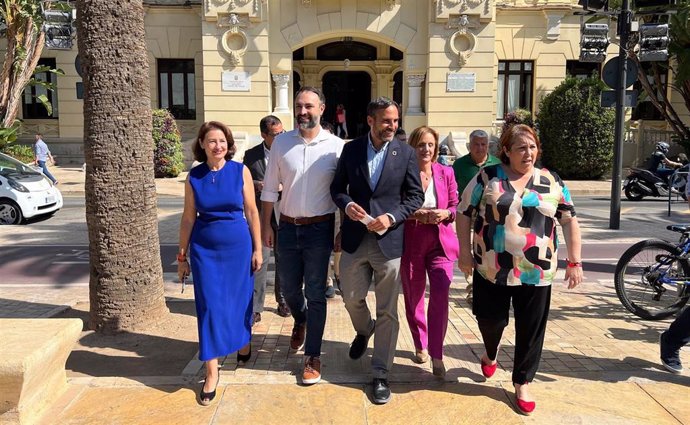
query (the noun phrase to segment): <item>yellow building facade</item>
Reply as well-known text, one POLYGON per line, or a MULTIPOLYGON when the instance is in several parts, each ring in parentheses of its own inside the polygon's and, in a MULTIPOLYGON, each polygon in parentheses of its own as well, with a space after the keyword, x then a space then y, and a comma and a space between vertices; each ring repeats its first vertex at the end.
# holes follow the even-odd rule
MULTIPOLYGON (((333 122, 336 104, 345 105, 349 137, 366 132, 365 108, 368 101, 378 96, 388 96, 402 103, 402 124, 408 132, 420 125, 433 126, 456 153, 463 153, 468 134, 477 127, 495 135, 504 114, 517 107, 537 112, 540 99, 563 81, 567 73, 583 76, 599 69, 599 65, 578 62, 581 19, 576 1, 554 0, 145 0, 147 42, 150 66, 152 108, 164 107, 173 110, 186 143, 191 143, 197 128, 203 121, 218 120, 229 124, 238 143, 239 153, 261 141, 258 124, 263 116, 273 113, 292 129, 294 92, 304 84, 324 89, 328 106, 323 118, 333 122)), ((35 132, 42 132, 58 156, 70 162, 81 162, 83 119, 76 45, 72 50, 44 50, 43 61, 62 69, 66 75, 56 77, 57 90, 50 96, 56 112, 54 117, 42 116, 28 92, 23 110, 24 136, 27 140, 35 132)), ((609 48, 609 59, 617 54, 616 45, 609 48)), ((656 127, 665 128, 664 122, 654 121, 656 127)))

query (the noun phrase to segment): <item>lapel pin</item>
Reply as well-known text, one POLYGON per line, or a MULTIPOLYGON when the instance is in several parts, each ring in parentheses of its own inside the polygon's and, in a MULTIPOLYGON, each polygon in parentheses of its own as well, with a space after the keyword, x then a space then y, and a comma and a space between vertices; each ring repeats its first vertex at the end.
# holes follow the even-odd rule
POLYGON ((397 155, 397 151, 392 151, 392 155, 395 156, 397 155))

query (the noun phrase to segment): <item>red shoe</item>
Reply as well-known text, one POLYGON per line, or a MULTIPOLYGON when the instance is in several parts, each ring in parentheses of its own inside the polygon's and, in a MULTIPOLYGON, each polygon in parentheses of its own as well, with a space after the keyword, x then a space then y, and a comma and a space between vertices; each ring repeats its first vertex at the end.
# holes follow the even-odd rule
POLYGON ((496 361, 496 363, 492 365, 488 365, 483 362, 483 360, 480 360, 482 373, 485 378, 491 378, 495 373, 497 369, 498 364, 496 361))
POLYGON ((535 410, 536 406, 536 402, 532 401, 526 401, 519 399, 516 394, 516 405, 519 411, 523 414, 529 416, 535 410))

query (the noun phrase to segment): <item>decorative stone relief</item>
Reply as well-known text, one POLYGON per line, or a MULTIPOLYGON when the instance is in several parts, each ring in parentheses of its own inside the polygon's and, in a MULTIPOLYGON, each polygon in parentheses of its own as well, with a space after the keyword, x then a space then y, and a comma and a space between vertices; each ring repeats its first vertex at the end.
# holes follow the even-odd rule
POLYGON ((261 4, 267 0, 205 0, 206 8, 206 18, 211 21, 230 12, 246 15, 252 21, 261 21, 261 4))
POLYGON ((310 0, 302 0, 301 2, 303 7, 310 7, 312 5, 312 1, 310 0))
POLYGON ((447 28, 452 29, 457 27, 457 31, 452 34, 449 39, 449 45, 450 49, 457 57, 459 67, 464 66, 469 58, 475 50, 477 39, 476 35, 470 30, 479 27, 479 16, 469 16, 464 14, 459 16, 453 16, 449 17, 447 28))
POLYGON ((384 0, 385 6, 387 11, 392 11, 399 2, 398 0, 384 0))
POLYGON ((229 27, 229 30, 224 33, 221 37, 221 44, 223 49, 229 57, 231 64, 235 66, 240 65, 242 56, 247 52, 248 40, 246 33, 241 29, 249 26, 249 16, 232 13, 226 15, 219 15, 217 25, 222 28, 229 27))
POLYGON ((551 40, 558 40, 560 33, 560 27, 562 18, 565 16, 565 13, 561 11, 553 11, 545 10, 544 13, 546 20, 546 39, 551 40))
POLYGON ((476 14, 479 14, 482 21, 491 20, 491 0, 435 0, 435 11, 437 21, 442 21, 449 18, 450 14, 461 14, 464 12, 476 14))

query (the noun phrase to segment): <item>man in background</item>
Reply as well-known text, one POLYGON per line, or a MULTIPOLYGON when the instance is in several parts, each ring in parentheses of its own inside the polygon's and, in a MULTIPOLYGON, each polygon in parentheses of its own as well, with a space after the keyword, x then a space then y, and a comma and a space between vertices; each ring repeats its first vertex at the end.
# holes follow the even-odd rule
POLYGON ((40 167, 44 175, 50 179, 54 184, 58 184, 58 182, 48 169, 47 164, 48 159, 54 166, 55 162, 54 159, 46 143, 42 140, 42 136, 39 132, 35 136, 35 143, 33 148, 34 154, 34 163, 40 167))
MULTIPOLYGON (((462 193, 472 178, 474 178, 481 168, 496 164, 500 164, 500 160, 489 153, 489 135, 483 130, 477 129, 472 131, 469 137, 469 153, 457 159, 452 165, 456 181, 458 186, 459 198, 462 199, 462 193)), ((471 305, 473 300, 472 289, 472 275, 466 275, 465 278, 468 283, 466 300, 471 305)))
MULTIPOLYGON (((248 150, 245 154, 243 162, 249 169, 253 180, 257 206, 261 214, 260 196, 264 185, 264 177, 269 159, 271 147, 276 136, 284 132, 282 123, 279 118, 269 114, 260 121, 260 131, 263 139, 262 143, 248 150)), ((253 322, 255 324, 261 321, 261 315, 263 311, 269 259, 271 249, 263 245, 263 262, 260 270, 256 272, 254 277, 253 322)), ((274 289, 275 299, 277 303, 277 314, 284 317, 290 316, 290 312, 281 289, 278 271, 279 263, 278 257, 274 251, 275 266, 274 289)), ((277 228, 277 221, 274 213, 271 218, 271 225, 275 232, 277 228)))

